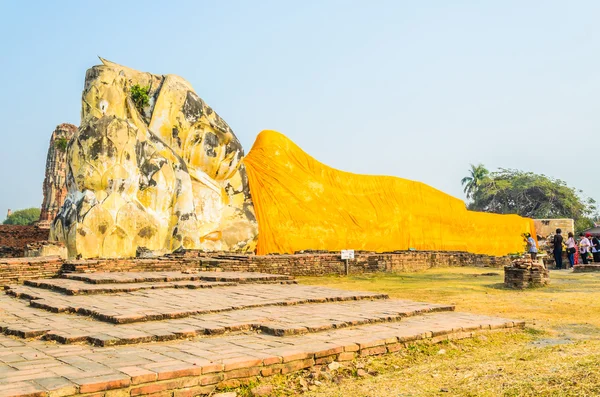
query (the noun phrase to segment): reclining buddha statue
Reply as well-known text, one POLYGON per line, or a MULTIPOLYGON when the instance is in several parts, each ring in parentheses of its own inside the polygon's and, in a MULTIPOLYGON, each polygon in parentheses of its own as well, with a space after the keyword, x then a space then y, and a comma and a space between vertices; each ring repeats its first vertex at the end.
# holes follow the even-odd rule
POLYGON ((140 72, 103 60, 103 64, 87 70, 82 101, 81 125, 67 146, 67 198, 51 227, 51 238, 65 242, 71 257, 133 257, 141 248, 162 254, 181 249, 197 249, 207 251, 252 252, 259 254, 292 253, 305 250, 336 251, 347 249, 381 252, 402 250, 457 251, 500 256, 523 250, 522 232, 535 233, 533 221, 516 215, 503 215, 468 211, 463 201, 422 183, 396 177, 352 174, 331 168, 313 158, 281 133, 267 130, 260 133, 247 157, 230 127, 194 91, 187 81, 175 75, 161 76, 140 72))

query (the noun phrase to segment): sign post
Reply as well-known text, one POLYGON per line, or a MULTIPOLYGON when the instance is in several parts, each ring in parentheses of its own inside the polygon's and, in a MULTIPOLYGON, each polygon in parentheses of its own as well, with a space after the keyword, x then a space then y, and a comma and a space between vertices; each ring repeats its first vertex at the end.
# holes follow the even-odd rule
POLYGON ((354 250, 342 250, 341 253, 341 259, 345 261, 345 274, 348 275, 349 273, 349 259, 354 259, 354 250))

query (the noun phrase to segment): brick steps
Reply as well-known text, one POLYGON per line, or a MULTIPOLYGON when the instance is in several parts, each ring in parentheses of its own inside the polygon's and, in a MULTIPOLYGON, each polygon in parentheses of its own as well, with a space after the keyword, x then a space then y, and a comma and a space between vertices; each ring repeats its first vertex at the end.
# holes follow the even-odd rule
POLYGON ((46 340, 52 340, 65 344, 84 342, 99 346, 119 345, 172 340, 201 336, 212 336, 249 330, 257 330, 267 334, 279 336, 296 335, 368 324, 400 321, 405 318, 429 313, 455 310, 453 306, 432 304, 398 300, 369 300, 276 307, 265 307, 237 310, 232 312, 192 316, 184 319, 179 319, 128 324, 114 324, 98 323, 83 317, 70 314, 48 314, 40 319, 40 311, 20 300, 0 296, 0 308, 5 314, 0 330, 3 334, 26 338, 34 338, 41 337, 46 340))
POLYGON ((117 324, 123 324, 181 318, 203 314, 227 312, 240 309, 271 306, 284 306, 317 303, 380 299, 389 298, 385 294, 345 291, 319 287, 309 287, 297 285, 253 284, 234 287, 213 287, 210 291, 201 289, 171 290, 140 290, 132 292, 90 296, 84 295, 67 296, 48 290, 25 286, 10 287, 6 292, 12 296, 30 300, 30 306, 56 313, 75 313, 102 321, 117 324))
MULTIPOLYGON (((24 285, 31 287, 51 290, 57 292, 68 295, 82 295, 105 294, 124 292, 131 292, 146 289, 179 288, 191 288, 189 289, 235 286, 239 284, 235 282, 212 282, 187 280, 151 283, 130 283, 108 284, 90 284, 75 280, 61 279, 44 279, 40 280, 25 280, 24 285)), ((295 283, 295 281, 282 281, 276 283, 295 283)), ((9 286, 9 289, 18 290, 18 287, 13 287, 9 286)))
POLYGON ((8 397, 22 397, 35 395, 39 397, 66 396, 99 392, 101 396, 108 391, 113 395, 143 396, 160 392, 175 396, 212 394, 217 388, 233 387, 250 382, 261 376, 284 374, 334 361, 347 361, 359 356, 369 356, 397 352, 416 342, 427 343, 470 337, 478 333, 524 327, 522 322, 477 315, 447 312, 408 318, 396 323, 367 325, 346 329, 338 329, 328 332, 283 338, 253 333, 209 339, 116 347, 106 350, 83 345, 49 345, 43 342, 19 342, 0 335, 0 368, 3 372, 0 378, 0 395, 8 397), (11 355, 11 350, 19 353, 11 355))
POLYGON ((69 273, 62 276, 68 279, 82 281, 87 283, 96 284, 131 283, 150 283, 167 282, 187 280, 203 281, 244 283, 277 281, 292 281, 293 277, 285 275, 268 274, 264 273, 237 272, 204 271, 196 272, 114 272, 80 273, 69 273))
POLYGON ((235 387, 263 376, 284 374, 317 365, 398 351, 415 342, 435 343, 445 339, 471 337, 474 333, 523 327, 523 322, 472 314, 456 313, 453 306, 390 299, 384 294, 294 284, 291 278, 257 274, 220 272, 145 272, 147 273, 71 274, 62 279, 32 280, 25 285, 11 286, 0 299, 0 397, 45 397, 87 395, 97 397, 124 396, 167 396, 176 397, 206 395, 219 388, 235 387))

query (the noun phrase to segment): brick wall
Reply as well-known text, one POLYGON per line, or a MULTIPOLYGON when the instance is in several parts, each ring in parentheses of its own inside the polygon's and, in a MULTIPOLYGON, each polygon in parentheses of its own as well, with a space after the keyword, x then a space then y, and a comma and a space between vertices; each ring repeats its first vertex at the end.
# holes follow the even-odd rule
MULTIPOLYGON (((507 257, 494 257, 458 252, 442 252, 409 251, 403 252, 376 254, 378 253, 355 253, 355 259, 348 262, 348 274, 356 274, 374 272, 416 272, 438 267, 465 266, 492 267, 500 268, 511 263, 507 257)), ((219 263, 219 267, 226 271, 245 271, 308 276, 345 273, 345 262, 340 258, 340 254, 307 254, 234 257, 225 255, 215 255, 212 259, 229 259, 224 263, 219 263)))
POLYGON ((59 273, 64 262, 59 256, 54 257, 22 258, 4 258, 0 259, 0 286, 17 283, 19 283, 25 280, 41 278, 50 278, 55 276, 59 273))
MULTIPOLYGON (((196 251, 154 259, 112 259, 67 261, 63 267, 64 271, 79 272, 110 271, 160 271, 198 269, 204 270, 218 268, 225 271, 240 271, 259 272, 300 276, 309 276, 335 274, 345 274, 346 265, 338 253, 313 254, 275 255, 260 256, 219 253, 204 253, 196 251)), ((458 252, 440 252, 408 251, 382 254, 372 253, 357 253, 354 260, 348 261, 348 273, 353 274, 376 272, 415 272, 437 267, 466 266, 491 267, 500 268, 511 263, 507 257, 495 257, 458 252)))
MULTIPOLYGON (((262 256, 248 255, 214 254, 199 253, 193 254, 187 253, 179 257, 173 256, 151 259, 108 259, 63 261, 58 257, 0 259, 0 286, 29 279, 54 277, 63 272, 89 272, 112 271, 126 272, 155 271, 211 270, 260 272, 298 276, 314 276, 334 274, 346 274, 346 265, 338 253, 318 254, 275 255, 262 256)), ((369 253, 357 253, 354 260, 349 260, 348 273, 353 274, 380 272, 417 272, 432 268, 464 266, 489 267, 500 268, 511 263, 507 257, 494 257, 458 252, 436 252, 410 251, 383 254, 369 253)))
POLYGON ((45 229, 34 226, 6 225, 0 225, 0 247, 4 247, 4 249, 0 251, 0 257, 3 257, 3 252, 7 252, 6 256, 16 256, 15 253, 22 257, 25 248, 27 244, 40 241, 48 240, 49 234, 49 229, 45 229))

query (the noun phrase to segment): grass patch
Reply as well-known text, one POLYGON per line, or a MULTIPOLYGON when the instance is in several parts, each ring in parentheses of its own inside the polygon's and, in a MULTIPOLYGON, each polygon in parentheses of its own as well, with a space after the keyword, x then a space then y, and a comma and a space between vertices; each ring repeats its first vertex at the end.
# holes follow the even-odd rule
POLYGON ((465 268, 446 268, 417 273, 391 274, 374 274, 343 277, 334 276, 298 278, 301 284, 321 285, 344 289, 383 292, 395 298, 457 305, 456 311, 476 313, 525 320, 527 325, 522 332, 497 333, 482 335, 475 338, 438 344, 416 344, 394 354, 357 360, 348 367, 341 369, 307 389, 305 380, 315 376, 315 370, 284 376, 277 376, 265 381, 275 386, 276 395, 285 396, 300 394, 317 397, 352 396, 559 396, 600 396, 600 274, 578 274, 552 271, 550 287, 517 291, 502 288, 503 274, 483 276, 489 269, 465 268), (369 375, 357 376, 359 366, 366 369, 369 375))

